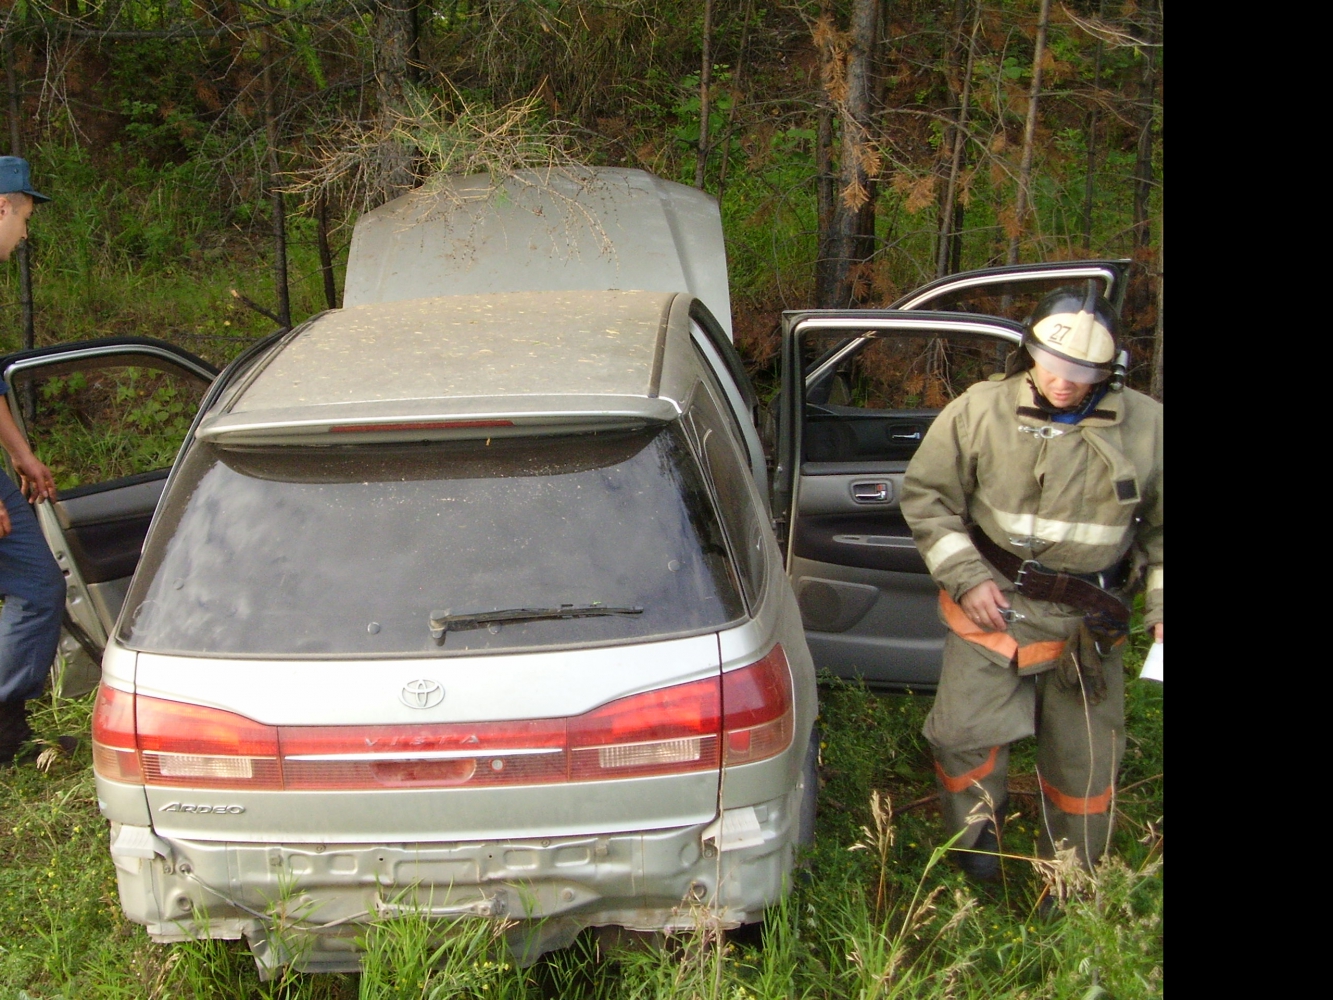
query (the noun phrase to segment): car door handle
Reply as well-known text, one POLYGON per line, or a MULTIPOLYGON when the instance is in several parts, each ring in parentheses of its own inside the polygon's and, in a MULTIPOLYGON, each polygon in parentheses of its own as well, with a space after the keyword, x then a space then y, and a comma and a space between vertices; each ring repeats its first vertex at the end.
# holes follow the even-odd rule
POLYGON ((891 441, 920 441, 922 437, 922 433, 919 427, 912 425, 894 425, 889 428, 889 436, 891 441))
POLYGON ((872 481, 868 482, 856 482, 851 485, 852 498, 858 503, 882 503, 890 501, 893 497, 893 490, 891 481, 872 481))

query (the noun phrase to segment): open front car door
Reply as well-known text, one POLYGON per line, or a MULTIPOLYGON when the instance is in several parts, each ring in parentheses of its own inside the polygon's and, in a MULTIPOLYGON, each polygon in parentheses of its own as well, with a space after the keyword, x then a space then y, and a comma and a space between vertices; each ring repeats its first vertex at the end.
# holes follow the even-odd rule
POLYGON ((916 548, 899 506, 906 467, 940 410, 974 383, 1003 373, 1007 357, 1021 343, 1024 319, 1042 297, 1059 286, 1095 280, 1114 304, 1123 297, 1126 261, 1078 261, 990 269, 951 276, 910 293, 888 310, 819 310, 787 312, 783 318, 782 391, 778 400, 778 456, 773 478, 772 510, 816 668, 847 678, 861 678, 873 686, 930 690, 938 681, 945 629, 937 617, 938 590, 916 548))
POLYGON ((57 694, 74 697, 95 687, 100 674, 100 657, 121 606, 170 467, 216 371, 211 364, 171 344, 147 338, 110 338, 25 351, 0 359, 0 370, 9 390, 4 400, 38 457, 52 469, 58 489, 57 500, 35 507, 41 528, 67 581, 65 629, 52 675, 57 694))

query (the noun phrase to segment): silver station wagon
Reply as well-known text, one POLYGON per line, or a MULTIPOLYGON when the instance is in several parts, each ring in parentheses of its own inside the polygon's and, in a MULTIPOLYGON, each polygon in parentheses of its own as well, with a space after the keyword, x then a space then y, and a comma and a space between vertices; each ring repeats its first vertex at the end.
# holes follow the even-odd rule
POLYGON ((366 215, 354 234, 345 305, 255 345, 223 372, 162 341, 126 338, 40 349, 2 359, 12 405, 38 448, 75 409, 95 425, 120 398, 155 401, 182 414, 174 464, 79 485, 38 513, 69 582, 68 630, 56 688, 69 695, 99 684, 92 727, 96 781, 125 913, 158 941, 246 937, 263 971, 291 962, 307 970, 354 970, 366 923, 405 912, 511 920, 510 945, 525 962, 592 926, 658 931, 756 922, 787 888, 798 847, 814 836, 816 667, 885 686, 932 686, 942 640, 931 584, 896 507, 901 476, 923 432, 947 396, 996 370, 1022 331, 985 305, 1090 276, 1119 291, 1121 262, 1076 262, 962 275, 926 287, 893 310, 787 313, 781 394, 763 411, 732 344, 720 220, 711 198, 639 172, 603 170, 585 185, 512 183, 506 199, 481 198, 479 180, 458 180, 449 199, 417 192, 366 215))

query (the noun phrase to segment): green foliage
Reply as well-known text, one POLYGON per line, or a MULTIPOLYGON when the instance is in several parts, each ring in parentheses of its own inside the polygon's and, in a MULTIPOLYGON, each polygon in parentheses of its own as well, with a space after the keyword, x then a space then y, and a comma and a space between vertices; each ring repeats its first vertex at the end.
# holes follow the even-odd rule
POLYGON ((501 998, 526 996, 524 978, 505 949, 501 925, 465 916, 441 923, 422 912, 410 912, 405 916, 382 920, 371 926, 366 935, 366 955, 359 981, 361 1000, 445 1000, 449 998, 501 998))
POLYGON ((156 371, 130 367, 100 371, 92 383, 82 371, 46 379, 36 394, 36 415, 31 429, 37 453, 52 470, 59 490, 169 467, 200 404, 204 384, 187 384, 156 371))
MULTIPOLYGON (((235 313, 229 287, 272 307, 273 287, 262 69, 265 51, 273 58, 281 169, 304 178, 331 138, 363 128, 377 114, 368 74, 376 17, 328 18, 329 0, 285 0, 283 24, 266 33, 241 24, 217 37, 195 37, 194 7, 169 0, 83 4, 83 17, 128 30, 181 29, 187 35, 89 44, 75 63, 59 63, 77 100, 53 99, 29 127, 28 145, 42 188, 57 195, 34 219, 38 343, 125 331, 165 336, 221 361, 245 345, 223 337, 261 333, 269 327, 256 313, 235 313)), ((574 0, 502 5, 429 0, 420 12, 419 75, 405 91, 442 99, 426 126, 398 136, 422 152, 421 169, 477 169, 465 152, 494 127, 495 111, 526 102, 542 111, 515 136, 542 148, 508 150, 506 161, 542 160, 555 136, 573 160, 646 169, 688 183, 693 182, 699 123, 699 66, 704 0, 638 0, 594 6, 574 0)), ((720 193, 740 346, 758 368, 772 361, 777 312, 813 304, 820 221, 816 204, 816 119, 823 95, 819 51, 810 30, 822 6, 756 2, 714 6, 714 62, 706 188, 720 193)), ((1131 220, 1143 59, 1163 51, 1102 43, 1099 96, 1089 91, 1099 43, 1059 10, 1052 17, 1029 220, 1021 248, 1022 259, 1134 254, 1131 220), (1093 174, 1092 233, 1084 250, 1082 201, 1090 163, 1093 174), (1091 161, 1087 147, 1088 113, 1094 102, 1101 110, 1091 161)), ((897 11, 881 59, 885 91, 871 139, 880 161, 875 190, 876 225, 872 256, 861 271, 863 299, 881 305, 934 276, 939 218, 968 25, 956 25, 952 6, 914 6, 897 11)), ((1036 0, 987 7, 977 36, 968 135, 963 160, 960 267, 984 266, 1005 259, 1030 74, 1036 0)), ((309 219, 294 210, 289 219, 293 312, 298 321, 325 305, 309 219)), ((37 77, 47 72, 43 35, 20 31, 15 41, 34 116, 37 77)), ((18 346, 13 268, 0 269, 0 350, 18 346)), ((1130 295, 1131 336, 1151 336, 1151 291, 1130 295)), ((1144 12, 1111 4, 1106 16, 1131 36, 1147 32, 1144 12)), ((334 197, 335 256, 344 252, 352 211, 334 197)), ((19 4, 31 19, 64 17, 48 6, 19 4)), ((830 7, 837 28, 846 28, 851 0, 830 7)), ((837 171, 842 136, 835 116, 831 154, 837 171)), ((1160 213, 1160 180, 1154 185, 1149 214, 1160 213)), ((1160 135, 1160 99, 1152 130, 1160 135)))

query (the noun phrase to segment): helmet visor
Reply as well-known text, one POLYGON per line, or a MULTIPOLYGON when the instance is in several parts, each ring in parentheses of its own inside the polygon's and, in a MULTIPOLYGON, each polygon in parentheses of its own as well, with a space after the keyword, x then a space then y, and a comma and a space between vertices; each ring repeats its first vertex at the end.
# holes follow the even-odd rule
POLYGON ((1034 360, 1043 368, 1062 379, 1079 384, 1095 384, 1106 380, 1112 374, 1110 361, 1104 366, 1074 360, 1058 354, 1033 342, 1029 342, 1026 347, 1034 360))

